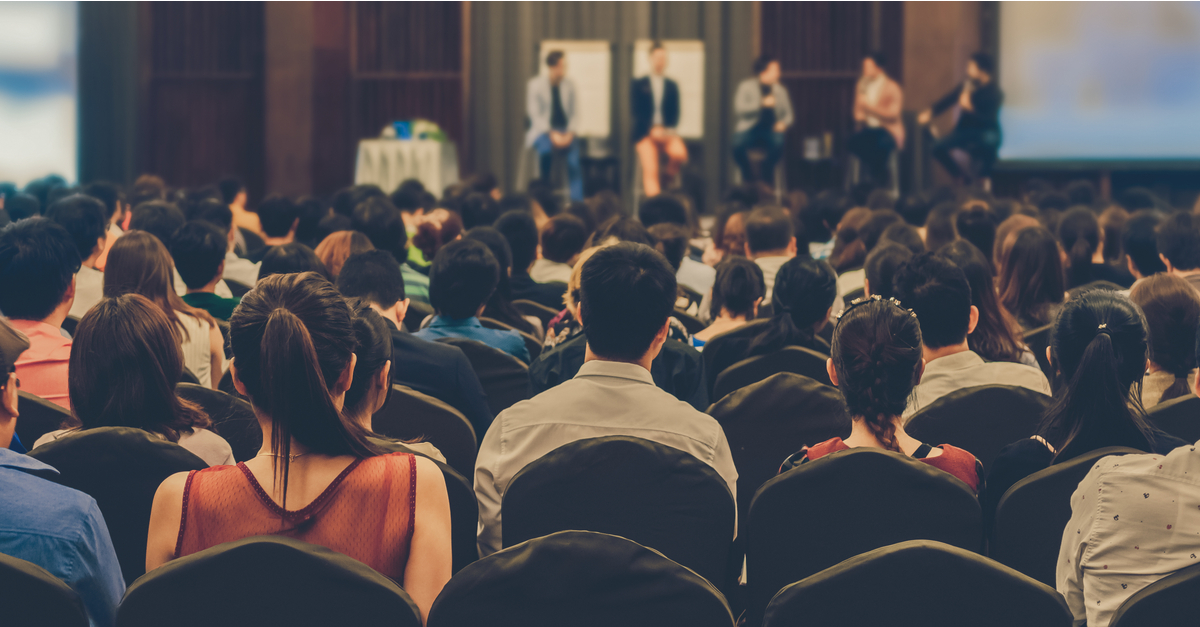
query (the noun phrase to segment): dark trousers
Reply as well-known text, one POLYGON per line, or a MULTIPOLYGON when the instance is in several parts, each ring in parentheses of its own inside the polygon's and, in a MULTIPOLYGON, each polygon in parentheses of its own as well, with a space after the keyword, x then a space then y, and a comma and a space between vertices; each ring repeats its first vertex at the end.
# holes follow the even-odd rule
POLYGON ((933 146, 931 151, 934 158, 938 160, 952 177, 970 180, 975 176, 970 172, 963 172, 960 166, 951 155, 953 149, 962 149, 968 154, 979 177, 989 177, 996 160, 1001 139, 999 129, 977 129, 956 127, 949 135, 938 140, 933 146))
POLYGON ((548 184, 552 185, 551 174, 553 163, 554 153, 560 150, 566 153, 567 171, 571 201, 582 201, 584 196, 583 191, 583 181, 581 165, 581 141, 577 136, 569 147, 564 149, 556 149, 551 142, 548 133, 537 137, 533 146, 538 153, 540 174, 541 178, 548 184))
POLYGON ((733 140, 733 157, 742 174, 743 183, 752 183, 756 181, 755 173, 748 156, 749 151, 756 148, 762 150, 766 156, 761 165, 760 172, 763 181, 773 185, 776 166, 783 153, 784 141, 784 134, 776 133, 773 129, 757 126, 740 133, 735 133, 733 140))
MULTIPOLYGON (((861 165, 867 174, 865 178, 875 185, 885 185, 889 182, 887 169, 889 157, 896 148, 896 143, 892 134, 885 129, 867 127, 850 136, 847 142, 847 149, 859 159, 861 165)), ((860 182, 864 178, 860 175, 860 182)))

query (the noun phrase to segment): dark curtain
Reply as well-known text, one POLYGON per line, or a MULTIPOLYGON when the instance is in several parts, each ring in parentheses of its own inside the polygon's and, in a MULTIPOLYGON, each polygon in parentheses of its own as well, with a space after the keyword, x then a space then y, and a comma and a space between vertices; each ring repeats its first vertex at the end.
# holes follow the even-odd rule
POLYGON ((137 4, 133 2, 82 2, 78 4, 79 34, 78 72, 79 176, 81 183, 104 179, 123 184, 131 181, 137 176, 135 148, 137 135, 137 49, 138 35, 137 4))

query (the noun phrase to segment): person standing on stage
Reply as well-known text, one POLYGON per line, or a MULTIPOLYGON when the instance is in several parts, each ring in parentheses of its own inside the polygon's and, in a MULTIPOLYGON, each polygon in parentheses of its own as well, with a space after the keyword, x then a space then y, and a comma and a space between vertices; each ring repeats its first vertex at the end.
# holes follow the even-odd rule
POLYGON ((995 162, 1002 137, 998 114, 1003 101, 1003 94, 994 79, 995 65, 991 55, 980 52, 972 55, 967 64, 968 79, 948 93, 919 115, 918 124, 929 125, 933 118, 956 104, 962 109, 952 133, 933 144, 932 153, 951 176, 969 183, 972 178, 971 172, 964 172, 950 154, 953 149, 964 149, 977 166, 979 177, 988 177, 995 162))
POLYGON ((794 121, 793 112, 787 90, 780 82, 781 71, 779 61, 765 54, 754 61, 753 70, 756 75, 743 81, 736 92, 734 106, 736 121, 733 143, 733 157, 741 172, 743 183, 753 183, 756 179, 747 151, 756 148, 762 149, 767 155, 761 166, 761 178, 769 183, 773 178, 775 166, 782 155, 784 143, 784 134, 794 121))
POLYGON ((525 140, 526 147, 533 147, 538 153, 541 178, 549 184, 554 152, 565 152, 567 160, 570 196, 573 201, 583 201, 582 172, 580 162, 580 139, 575 135, 578 118, 575 84, 566 76, 567 64, 563 51, 554 50, 546 56, 547 74, 535 76, 527 82, 527 114, 529 126, 525 140))
POLYGON ((669 181, 673 181, 688 158, 687 147, 675 131, 680 118, 680 92, 677 83, 664 75, 668 59, 667 52, 660 42, 654 42, 649 51, 651 74, 633 81, 631 93, 631 106, 633 121, 633 139, 638 158, 641 164, 645 197, 652 197, 661 192, 661 181, 664 177, 669 181), (664 171, 660 176, 659 165, 660 150, 666 153, 668 162, 664 171))
POLYGON ((886 61, 882 53, 874 52, 865 56, 862 62, 862 74, 857 84, 853 113, 854 120, 859 130, 849 138, 847 146, 850 152, 855 155, 866 169, 871 183, 882 185, 887 182, 887 164, 892 152, 903 148, 905 132, 901 117, 903 102, 903 92, 898 83, 885 73, 886 61))

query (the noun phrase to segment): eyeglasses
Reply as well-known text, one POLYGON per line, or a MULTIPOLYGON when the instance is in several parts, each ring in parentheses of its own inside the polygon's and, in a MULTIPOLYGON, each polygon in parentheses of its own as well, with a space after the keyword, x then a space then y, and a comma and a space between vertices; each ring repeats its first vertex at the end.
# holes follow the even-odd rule
POLYGON ((878 295, 865 296, 853 300, 837 317, 835 321, 835 328, 849 312, 858 307, 871 302, 887 302, 907 313, 915 319, 917 316, 913 311, 902 306, 901 302, 893 297, 885 298, 878 295))

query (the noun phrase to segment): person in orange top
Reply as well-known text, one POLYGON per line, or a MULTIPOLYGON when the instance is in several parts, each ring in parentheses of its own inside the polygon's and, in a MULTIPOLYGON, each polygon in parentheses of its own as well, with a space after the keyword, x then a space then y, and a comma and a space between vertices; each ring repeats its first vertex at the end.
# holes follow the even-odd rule
POLYGON ((68 369, 72 340, 61 333, 61 326, 72 306, 75 296, 75 275, 82 265, 75 243, 66 229, 46 218, 34 217, 16 223, 0 232, 0 310, 9 317, 11 326, 27 336, 31 345, 15 363, 17 376, 22 383, 23 390, 70 409, 68 389, 68 369))

